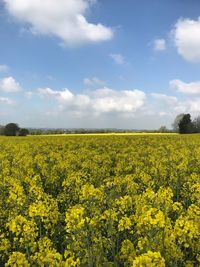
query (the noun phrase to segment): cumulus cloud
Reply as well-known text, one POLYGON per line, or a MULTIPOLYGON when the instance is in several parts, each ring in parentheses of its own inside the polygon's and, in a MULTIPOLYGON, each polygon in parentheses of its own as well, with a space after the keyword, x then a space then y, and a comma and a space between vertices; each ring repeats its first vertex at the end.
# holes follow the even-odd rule
POLYGON ((9 98, 5 97, 0 97, 0 103, 9 105, 13 105, 15 102, 9 98))
POLYGON ((137 90, 124 90, 118 91, 104 87, 100 89, 90 92, 86 94, 73 94, 70 90, 66 89, 59 91, 53 90, 49 88, 42 88, 38 90, 38 91, 41 96, 57 100, 61 105, 63 109, 70 108, 77 112, 85 110, 85 111, 92 112, 96 114, 110 113, 115 112, 129 113, 130 114, 135 112, 143 107, 146 95, 143 91, 137 90))
POLYGON ((164 102, 169 105, 173 105, 178 103, 178 101, 176 97, 174 96, 169 96, 165 94, 155 93, 151 93, 151 95, 154 99, 164 102))
POLYGON ((191 99, 188 103, 189 108, 188 106, 189 112, 194 113, 200 115, 198 114, 200 111, 200 98, 195 98, 197 99, 192 100, 191 99))
POLYGON ((86 86, 100 86, 105 84, 105 81, 101 80, 100 79, 96 77, 91 77, 93 78, 84 78, 84 81, 83 81, 86 86))
MULTIPOLYGON (((80 118, 88 115, 91 117, 99 116, 99 118, 103 116, 111 116, 116 119, 119 116, 125 118, 133 117, 136 115, 139 117, 157 116, 162 117, 167 116, 172 118, 177 115, 175 114, 189 112, 194 115, 200 112, 200 98, 181 100, 174 96, 158 93, 151 93, 147 95, 142 90, 115 90, 105 87, 84 93, 78 94, 73 93, 68 89, 66 88, 62 90, 54 90, 50 88, 42 88, 38 89, 38 94, 45 99, 54 101, 59 104, 59 109, 56 111, 57 115, 66 112, 77 118, 78 117, 80 118)), ((49 111, 54 113, 55 111, 49 111)))
POLYGON ((125 63, 125 59, 123 55, 119 54, 112 54, 114 53, 110 54, 110 56, 114 61, 116 64, 120 65, 124 65, 125 63))
POLYGON ((177 79, 170 81, 170 87, 182 93, 187 94, 196 95, 200 95, 200 81, 193 82, 189 83, 186 83, 178 79, 177 79))
POLYGON ((7 0, 3 0, 6 8, 11 15, 20 21, 28 24, 30 29, 32 33, 37 34, 42 34, 46 35, 55 36, 61 39, 64 44, 69 46, 78 45, 86 43, 94 43, 108 40, 112 39, 113 35, 112 29, 103 25, 99 23, 97 24, 89 23, 86 18, 87 12, 93 4, 95 4, 96 0, 61 0, 57 1, 53 0, 7 0))
POLYGON ((63 104, 63 105, 68 103, 69 104, 73 101, 74 97, 74 96, 66 87, 64 90, 60 91, 53 90, 50 88, 39 88, 38 91, 40 96, 45 97, 50 99, 54 99, 63 104))
POLYGON ((200 109, 200 98, 198 97, 199 98, 184 100, 186 101, 181 101, 174 107, 174 111, 175 110, 177 114, 180 113, 191 113, 193 117, 194 116, 199 115, 200 109))
POLYGON ((8 66, 3 64, 4 65, 0 65, 0 72, 8 72, 9 71, 9 67, 8 66))
POLYGON ((177 97, 168 95, 155 93, 151 93, 151 95, 157 102, 151 110, 155 107, 154 112, 159 114, 161 117, 161 114, 170 115, 175 116, 176 114, 183 113, 190 113, 195 116, 200 112, 200 98, 199 96, 195 96, 195 98, 189 98, 182 100, 178 99, 177 97))
POLYGON ((162 51, 166 50, 166 41, 163 39, 158 39, 154 40, 154 50, 157 51, 162 51))
POLYGON ((152 93, 150 94, 151 98, 148 99, 147 107, 148 113, 150 110, 150 113, 161 116, 162 117, 167 115, 170 116, 174 116, 180 108, 180 104, 178 99, 174 96, 158 93, 152 93))
POLYGON ((105 88, 97 90, 94 93, 93 106, 94 110, 98 111, 99 112, 119 112, 132 113, 141 108, 144 104, 145 97, 145 93, 143 91, 137 90, 130 90, 116 91, 108 88, 105 88))
POLYGON ((0 80, 0 91, 2 91, 8 93, 13 93, 21 91, 22 89, 19 83, 12 77, 7 77, 0 80))
POLYGON ((200 62, 200 17, 196 20, 192 20, 188 18, 184 19, 179 19, 177 23, 176 23, 173 31, 172 32, 174 40, 175 45, 177 48, 178 53, 186 60, 192 62, 200 62))

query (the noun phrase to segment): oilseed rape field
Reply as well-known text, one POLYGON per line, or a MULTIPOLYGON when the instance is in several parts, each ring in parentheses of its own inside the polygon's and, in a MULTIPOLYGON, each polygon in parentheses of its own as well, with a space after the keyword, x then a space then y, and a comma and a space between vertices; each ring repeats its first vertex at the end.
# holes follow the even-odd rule
POLYGON ((87 136, 15 137, 0 137, 0 266, 36 266, 113 267, 117 266, 134 267, 153 267, 200 266, 200 135, 123 135, 91 136, 87 136))

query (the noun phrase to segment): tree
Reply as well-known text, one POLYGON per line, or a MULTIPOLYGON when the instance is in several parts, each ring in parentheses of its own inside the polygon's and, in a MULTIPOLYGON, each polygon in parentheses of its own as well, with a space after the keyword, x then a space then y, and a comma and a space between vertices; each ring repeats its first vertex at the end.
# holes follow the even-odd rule
POLYGON ((9 136, 16 136, 16 135, 20 128, 19 128, 18 124, 14 123, 10 123, 6 125, 4 129, 4 135, 9 136))
POLYGON ((200 133, 200 116, 199 116, 195 118, 192 123, 193 123, 193 128, 195 133, 200 133))
POLYGON ((4 126, 1 126, 0 124, 0 135, 4 135, 4 126))
POLYGON ((166 126, 161 126, 158 130, 159 133, 165 133, 169 132, 169 131, 166 126))
POLYGON ((18 133, 19 136, 27 136, 29 133, 29 131, 25 128, 21 128, 18 133))
POLYGON ((192 133, 193 131, 193 125, 191 119, 191 115, 189 114, 184 114, 178 125, 179 125, 179 133, 182 134, 192 133))
POLYGON ((179 132, 179 123, 182 119, 184 115, 183 113, 180 114, 175 117, 177 118, 175 118, 173 123, 172 124, 172 128, 174 132, 179 132))

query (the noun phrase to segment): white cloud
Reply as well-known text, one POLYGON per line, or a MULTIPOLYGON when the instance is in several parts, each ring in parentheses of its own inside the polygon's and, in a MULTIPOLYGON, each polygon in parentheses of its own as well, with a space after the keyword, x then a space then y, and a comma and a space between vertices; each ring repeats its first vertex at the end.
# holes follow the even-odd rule
POLYGON ((184 19, 179 19, 175 26, 173 32, 172 30, 175 45, 177 48, 179 54, 186 60, 190 62, 200 62, 200 17, 196 20, 192 20, 188 18, 184 19))
POLYGON ((9 67, 8 66, 3 64, 4 65, 0 65, 0 72, 8 72, 9 71, 9 67))
POLYGON ((89 23, 86 18, 86 14, 89 9, 97 0, 61 0, 57 1, 53 0, 8 0, 4 0, 5 6, 9 13, 20 21, 27 23, 30 27, 31 32, 35 34, 42 34, 46 35, 55 36, 61 39, 64 44, 69 46, 78 45, 86 43, 92 43, 104 41, 112 39, 113 35, 111 28, 105 26, 99 23, 97 24, 89 23))
POLYGON ((151 96, 157 100, 162 101, 168 104, 168 105, 172 105, 177 104, 178 101, 176 97, 174 96, 169 96, 165 94, 155 93, 151 93, 151 96))
POLYGON ((110 54, 110 56, 114 61, 116 64, 120 65, 124 65, 125 63, 125 59, 123 55, 119 54, 110 54))
POLYGON ((124 90, 118 91, 104 87, 100 89, 90 92, 86 94, 74 94, 67 89, 61 91, 57 91, 47 88, 39 89, 38 91, 41 96, 46 97, 57 100, 61 105, 64 110, 68 108, 77 112, 83 111, 87 113, 88 112, 92 112, 95 114, 99 114, 116 112, 119 113, 119 112, 128 114, 132 114, 143 107, 144 103, 146 97, 144 92, 139 90, 124 90))
POLYGON ((93 109, 98 112, 116 112, 133 113, 139 109, 144 105, 145 95, 146 94, 142 91, 138 90, 128 90, 116 91, 108 88, 105 88, 97 90, 94 93, 93 105, 93 109))
POLYGON ((150 110, 153 110, 153 112, 159 114, 160 116, 167 115, 171 115, 175 116, 176 114, 185 113, 190 113, 194 116, 198 115, 198 114, 200 111, 200 97, 195 97, 194 99, 190 99, 180 100, 176 97, 174 96, 164 95, 166 94, 151 93, 151 96, 158 102, 154 103, 154 107, 149 107, 150 110))
POLYGON ((186 101, 179 101, 174 107, 174 111, 177 113, 175 114, 186 113, 191 113, 194 118, 195 116, 199 115, 200 109, 200 98, 198 97, 199 98, 184 100, 186 101))
MULTIPOLYGON (((142 90, 115 90, 105 87, 84 93, 78 94, 72 93, 69 89, 55 90, 48 88, 42 88, 38 89, 38 94, 47 100, 50 99, 60 105, 55 110, 47 111, 51 114, 58 116, 62 114, 71 114, 72 117, 79 118, 87 117, 106 120, 118 120, 123 118, 126 120, 129 118, 144 118, 141 120, 146 120, 147 126, 149 115, 154 121, 161 120, 163 124, 165 122, 160 119, 164 117, 170 126, 169 119, 172 121, 177 114, 189 112, 194 116, 200 112, 200 98, 181 100, 174 96, 158 93, 151 93, 147 96, 142 90)), ((144 123, 144 128, 146 128, 144 123)))
POLYGON ((166 41, 163 39, 158 39, 154 40, 154 50, 157 51, 162 51, 166 50, 166 41))
POLYGON ((94 77, 92 78, 84 78, 84 81, 83 81, 86 86, 95 86, 104 85, 105 83, 105 81, 98 79, 100 78, 94 77))
POLYGON ((50 88, 39 88, 38 91, 41 96, 50 98, 55 99, 62 103, 66 103, 69 102, 69 103, 73 100, 74 96, 66 87, 63 91, 57 91, 53 90, 50 88))
POLYGON ((0 97, 0 103, 6 104, 9 105, 13 105, 15 102, 9 98, 5 97, 0 97))
POLYGON ((21 91, 21 87, 19 83, 12 77, 7 77, 5 78, 0 80, 0 91, 3 91, 7 93, 13 93, 21 91))
POLYGON ((164 117, 162 116, 167 116, 169 114, 166 112, 161 112, 163 111, 159 112, 159 116, 164 117))
POLYGON ((156 93, 152 93, 149 95, 153 98, 152 99, 148 99, 147 107, 147 111, 155 115, 164 116, 171 116, 177 112, 176 109, 179 108, 180 104, 178 100, 175 96, 165 95, 167 94, 156 93))
POLYGON ((200 98, 196 98, 198 99, 191 100, 188 102, 189 108, 188 107, 189 112, 194 113, 200 115, 198 114, 200 111, 200 98))
POLYGON ((200 81, 193 82, 189 83, 186 83, 178 79, 177 79, 170 81, 170 87, 182 93, 187 94, 196 95, 200 95, 200 81))

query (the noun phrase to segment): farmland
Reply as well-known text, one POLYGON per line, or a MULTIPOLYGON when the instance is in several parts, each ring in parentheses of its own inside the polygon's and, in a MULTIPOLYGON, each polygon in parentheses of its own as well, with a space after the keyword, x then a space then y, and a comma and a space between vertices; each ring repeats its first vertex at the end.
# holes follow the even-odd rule
POLYGON ((79 266, 83 267, 118 266, 132 267, 147 266, 189 266, 200 266, 200 135, 111 135, 57 136, 37 136, 0 138, 0 266, 79 266))

